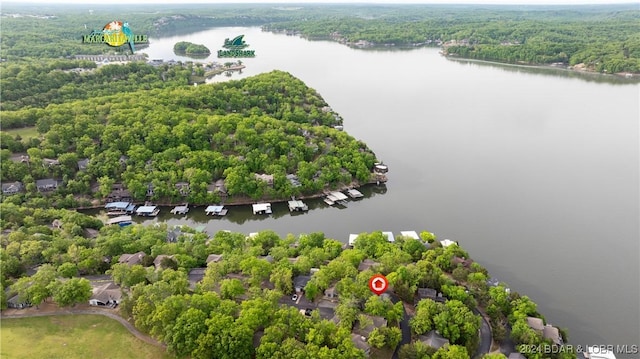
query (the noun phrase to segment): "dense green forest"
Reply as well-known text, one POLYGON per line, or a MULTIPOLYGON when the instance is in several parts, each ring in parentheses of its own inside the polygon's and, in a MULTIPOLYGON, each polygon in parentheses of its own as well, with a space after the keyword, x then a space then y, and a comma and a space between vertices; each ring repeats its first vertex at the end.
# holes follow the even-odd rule
MULTIPOLYGON (((105 226, 93 217, 63 209, 41 209, 2 202, 0 265, 0 282, 23 300, 37 306, 50 300, 63 307, 86 302, 91 290, 85 275, 107 273, 123 290, 124 298, 118 309, 123 317, 132 319, 138 329, 165 343, 168 351, 177 357, 220 358, 254 357, 261 358, 310 356, 314 358, 365 358, 364 353, 355 347, 351 335, 374 317, 384 318, 386 325, 373 330, 366 338, 374 358, 379 351, 393 351, 400 341, 399 323, 405 312, 404 306, 416 307, 409 320, 412 342, 399 348, 399 358, 469 358, 477 349, 480 318, 473 310, 483 310, 491 322, 493 338, 498 343, 506 339, 506 324, 512 326, 511 339, 525 348, 551 343, 527 325, 527 316, 543 318, 534 302, 501 284, 488 284, 489 272, 477 263, 462 265, 455 258, 469 258, 469 254, 457 245, 443 247, 433 234, 425 231, 416 239, 400 236, 392 243, 380 232, 359 234, 352 249, 345 249, 342 243, 318 233, 281 237, 271 231, 263 231, 252 237, 220 230, 212 236, 183 226, 176 242, 167 241, 167 227, 134 225, 129 227, 105 226), (330 310, 317 310, 302 314, 290 299, 296 277, 310 276, 304 288, 305 298, 315 303, 326 302, 326 290, 334 287, 338 294, 330 310), (375 273, 385 274, 393 289, 394 302, 387 297, 374 295, 368 290, 368 280, 375 273), (434 328, 452 343, 436 351, 416 339, 434 328), (442 292, 448 300, 418 299, 416 289, 426 287, 442 292), (146 253, 139 264, 130 265, 118 262, 123 253, 146 253), (204 276, 196 283, 191 283, 188 274, 192 268, 203 268, 204 276), (24 276, 25 270, 38 267, 36 274, 24 276), (216 253, 218 259, 206 265, 206 259, 216 253), (365 261, 374 267, 360 267, 365 261), (159 261, 153 261, 162 255, 169 256, 159 261)), ((549 358, 569 358, 572 354, 559 350, 549 358)), ((6 309, 6 292, 1 290, 1 308, 6 309)), ((543 356, 526 354, 531 359, 543 356)), ((504 358, 489 355, 484 358, 504 358)))
MULTIPOLYGON (((136 34, 147 34, 153 42, 153 37, 172 36, 218 26, 264 26, 266 30, 297 33, 312 39, 331 39, 348 43, 363 41, 379 46, 444 46, 446 53, 452 56, 513 63, 540 64, 558 63, 592 71, 611 73, 628 72, 640 73, 640 10, 635 5, 550 6, 374 5, 365 4, 273 6, 268 4, 184 5, 154 6, 154 13, 141 5, 134 5, 118 10, 117 6, 34 6, 11 4, 3 7, 1 28, 3 35, 0 56, 5 59, 17 60, 24 57, 55 57, 109 52, 114 50, 107 46, 81 44, 80 37, 91 29, 100 27, 125 13, 136 34)), ((116 51, 126 52, 126 46, 116 51)))
POLYGON ((173 49, 176 54, 197 55, 195 56, 202 55, 209 55, 210 51, 207 47, 201 44, 196 44, 189 42, 182 41, 176 43, 173 49))

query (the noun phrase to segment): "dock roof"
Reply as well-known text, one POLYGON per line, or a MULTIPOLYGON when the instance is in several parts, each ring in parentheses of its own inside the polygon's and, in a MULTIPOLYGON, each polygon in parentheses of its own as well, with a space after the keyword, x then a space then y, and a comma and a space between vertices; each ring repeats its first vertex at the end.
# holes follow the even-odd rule
POLYGON ((395 242, 395 239, 393 233, 389 231, 383 231, 382 234, 386 236, 388 241, 391 242, 395 242))
POLYGON ((132 217, 128 215, 124 215, 126 216, 120 216, 108 219, 107 222, 108 225, 116 224, 124 222, 130 222, 132 221, 132 217))
POLYGON ((359 235, 357 234, 351 234, 349 235, 348 244, 352 246, 353 246, 356 240, 359 235))
POLYGON ((224 207, 225 206, 217 205, 209 205, 205 210, 205 212, 221 212, 224 207))
POLYGON ((254 212, 265 211, 269 210, 271 208, 271 204, 269 203, 256 203, 258 204, 253 204, 253 210, 254 212))
POLYGON ((123 202, 114 202, 108 203, 105 205, 105 209, 118 209, 125 210, 129 208, 132 204, 129 202, 125 202, 121 201, 123 202))
POLYGON ((136 211, 136 213, 150 213, 154 212, 157 207, 158 206, 140 206, 136 211))
POLYGON ((326 196, 330 199, 334 201, 347 200, 348 198, 346 195, 340 192, 336 191, 332 192, 326 196))

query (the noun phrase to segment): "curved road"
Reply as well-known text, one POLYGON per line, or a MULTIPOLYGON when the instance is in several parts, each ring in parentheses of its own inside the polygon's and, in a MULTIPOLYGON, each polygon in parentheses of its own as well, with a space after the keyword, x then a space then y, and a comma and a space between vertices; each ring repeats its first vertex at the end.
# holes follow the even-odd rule
POLYGON ((165 348, 166 346, 147 335, 137 330, 133 325, 123 318, 113 313, 97 309, 93 310, 81 309, 75 309, 71 308, 71 309, 60 310, 52 312, 42 313, 24 313, 16 315, 14 314, 7 315, 3 313, 1 319, 12 318, 42 317, 47 316, 69 315, 80 314, 103 315, 119 322, 132 334, 139 339, 147 343, 158 347, 165 348))
POLYGON ((489 352, 491 348, 492 338, 491 328, 487 320, 483 314, 476 307, 473 312, 481 317, 480 336, 480 342, 477 350, 473 357, 475 359, 479 359, 485 354, 489 352))

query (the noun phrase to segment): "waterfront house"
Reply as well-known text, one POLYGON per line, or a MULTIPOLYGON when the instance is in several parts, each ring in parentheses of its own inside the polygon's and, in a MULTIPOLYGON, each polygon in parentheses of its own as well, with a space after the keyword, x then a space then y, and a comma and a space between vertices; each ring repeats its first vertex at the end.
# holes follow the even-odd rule
POLYGON ((558 329, 558 328, 555 327, 548 324, 544 326, 543 331, 543 337, 546 339, 551 340, 552 343, 558 345, 562 345, 563 341, 558 329))
POLYGON ((133 254, 128 254, 126 253, 121 255, 117 263, 121 263, 126 264, 130 266, 141 264, 143 259, 146 255, 147 254, 141 251, 133 254))
POLYGON ((36 189, 40 192, 44 192, 55 191, 58 187, 59 183, 58 180, 56 180, 52 178, 47 178, 49 179, 44 179, 36 180, 36 189))
POLYGON ((92 289, 92 294, 89 300, 89 305, 94 306, 107 306, 114 307, 119 304, 121 299, 122 295, 120 288, 114 283, 110 281, 92 289))
POLYGON ((119 164, 120 162, 121 166, 126 167, 129 157, 124 155, 121 155, 119 159, 119 164))
POLYGON ((130 192, 126 189, 124 185, 120 183, 114 183, 112 186, 111 191, 108 195, 106 199, 107 202, 131 202, 132 200, 130 192))
POLYGON ((418 336, 418 340, 427 345, 435 349, 438 349, 446 345, 449 345, 449 340, 438 333, 433 329, 426 334, 418 336))
POLYGON ((304 288, 309 281, 311 280, 311 276, 306 276, 301 275, 293 277, 293 281, 294 289, 296 293, 300 293, 304 292, 304 288))
POLYGON ((146 194, 147 197, 151 197, 155 194, 154 189, 154 185, 152 183, 148 183, 147 187, 146 194))
POLYGON ((298 178, 295 174, 287 174, 286 177, 294 188, 296 187, 300 187, 301 185, 298 178))
POLYGON ((544 323, 542 319, 541 318, 531 317, 527 317, 527 323, 530 328, 542 334, 544 327, 544 323))
POLYGON ((2 194, 7 195, 12 195, 18 193, 22 191, 24 187, 22 183, 23 182, 15 181, 17 182, 2 183, 1 187, 2 189, 2 194))

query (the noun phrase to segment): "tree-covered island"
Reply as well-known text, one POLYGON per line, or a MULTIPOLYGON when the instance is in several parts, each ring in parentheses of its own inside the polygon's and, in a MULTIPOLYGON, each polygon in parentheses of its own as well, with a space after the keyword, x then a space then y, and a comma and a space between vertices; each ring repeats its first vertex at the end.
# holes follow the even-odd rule
POLYGON ((174 52, 179 55, 183 55, 201 57, 206 57, 211 53, 209 49, 204 45, 191 43, 191 42, 182 41, 176 43, 173 48, 174 52))

